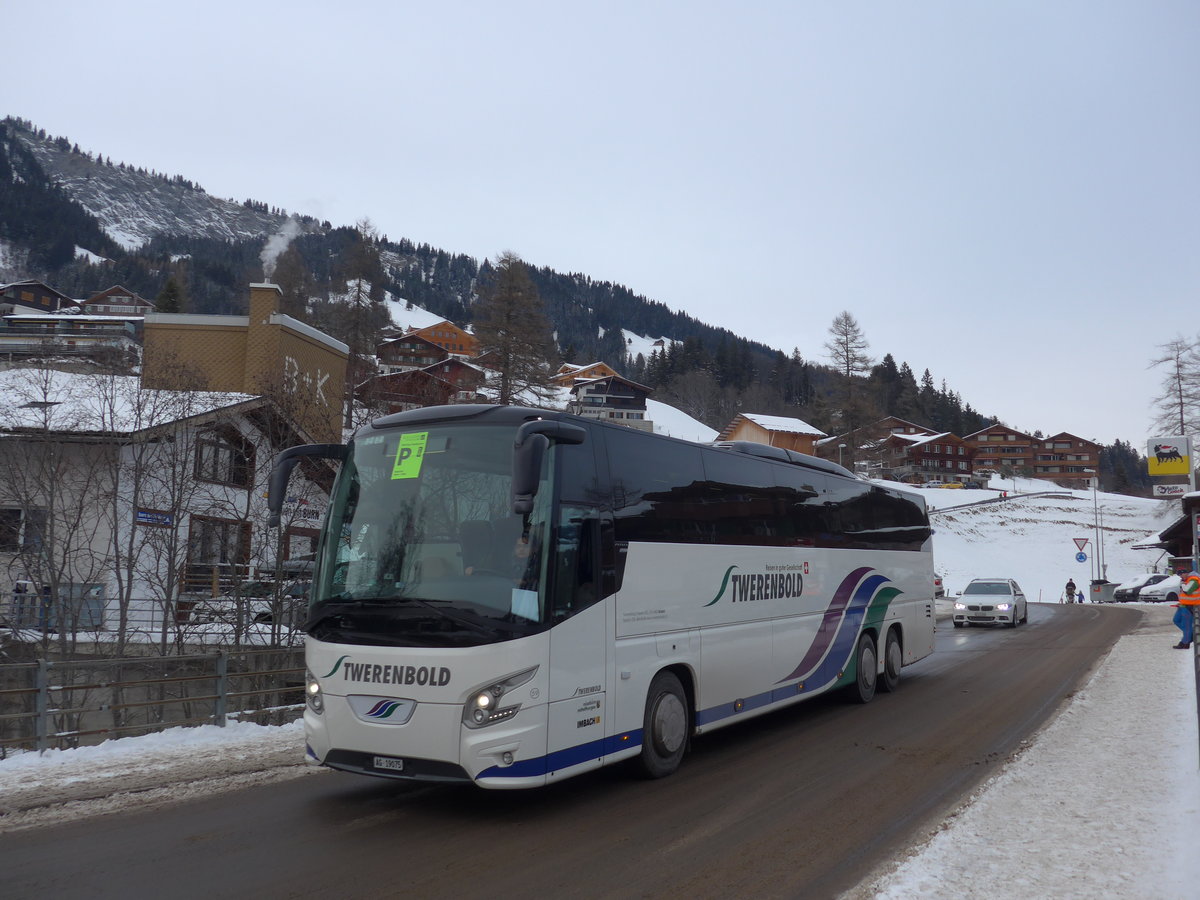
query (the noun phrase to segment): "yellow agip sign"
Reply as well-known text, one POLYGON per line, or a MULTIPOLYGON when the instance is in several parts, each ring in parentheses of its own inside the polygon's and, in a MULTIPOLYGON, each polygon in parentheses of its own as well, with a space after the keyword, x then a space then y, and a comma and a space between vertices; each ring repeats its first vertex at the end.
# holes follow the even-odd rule
POLYGON ((1191 454, 1190 439, 1186 436, 1169 436, 1149 439, 1147 447, 1148 471, 1151 476, 1188 475, 1191 470, 1191 454))

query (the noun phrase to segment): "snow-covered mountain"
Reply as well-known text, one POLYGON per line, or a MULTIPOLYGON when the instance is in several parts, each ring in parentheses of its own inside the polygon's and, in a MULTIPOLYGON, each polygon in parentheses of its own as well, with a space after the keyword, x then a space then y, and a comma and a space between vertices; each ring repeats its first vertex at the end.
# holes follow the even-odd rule
MULTIPOLYGON (((60 142, 38 138, 33 133, 16 131, 18 137, 54 182, 98 220, 106 233, 125 249, 135 249, 158 235, 185 234, 231 241, 260 238, 278 231, 288 216, 285 212, 265 210, 261 204, 240 203, 211 196, 201 188, 180 177, 169 177, 95 159, 60 142)), ((307 228, 317 227, 313 219, 307 219, 307 228)))

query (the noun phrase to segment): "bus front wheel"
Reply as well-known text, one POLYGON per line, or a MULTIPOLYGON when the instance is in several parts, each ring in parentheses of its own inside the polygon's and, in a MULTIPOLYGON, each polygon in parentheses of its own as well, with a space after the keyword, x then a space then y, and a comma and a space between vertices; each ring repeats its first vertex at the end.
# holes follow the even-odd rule
POLYGON ((859 639, 855 653, 856 671, 855 683, 849 687, 851 701, 866 704, 872 700, 876 692, 878 663, 876 645, 872 636, 868 633, 863 633, 859 639))
POLYGON ((689 715, 686 695, 678 678, 672 672, 660 672, 654 678, 649 689, 644 716, 642 749, 639 759, 641 773, 650 778, 661 778, 671 774, 678 768, 686 748, 689 726, 689 715))

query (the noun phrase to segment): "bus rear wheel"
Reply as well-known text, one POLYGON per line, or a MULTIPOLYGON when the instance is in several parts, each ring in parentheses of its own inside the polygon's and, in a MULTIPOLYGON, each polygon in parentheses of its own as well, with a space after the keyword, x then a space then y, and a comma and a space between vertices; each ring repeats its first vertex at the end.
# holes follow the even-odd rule
POLYGON ((849 696, 852 701, 863 704, 869 703, 875 695, 877 683, 877 669, 878 665, 876 645, 872 635, 864 632, 860 637, 855 651, 856 675, 854 684, 849 687, 849 696))
POLYGON ((641 771, 647 778, 661 778, 673 773, 679 766, 686 748, 690 719, 686 695, 678 678, 672 672, 660 672, 654 678, 649 689, 644 716, 642 749, 639 761, 641 771))
POLYGON ((895 692, 899 687, 903 662, 903 654, 900 640, 897 632, 894 627, 888 632, 885 644, 883 680, 881 686, 886 693, 895 692))

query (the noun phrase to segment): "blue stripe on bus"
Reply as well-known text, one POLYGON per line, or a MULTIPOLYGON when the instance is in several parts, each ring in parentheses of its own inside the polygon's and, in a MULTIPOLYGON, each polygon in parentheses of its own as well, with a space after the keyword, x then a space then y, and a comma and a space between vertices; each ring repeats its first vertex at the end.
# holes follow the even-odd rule
POLYGON ((477 779, 497 777, 518 778, 543 776, 548 773, 589 762, 617 752, 642 745, 642 728, 552 752, 544 756, 518 761, 509 766, 493 766, 476 775, 477 779))

